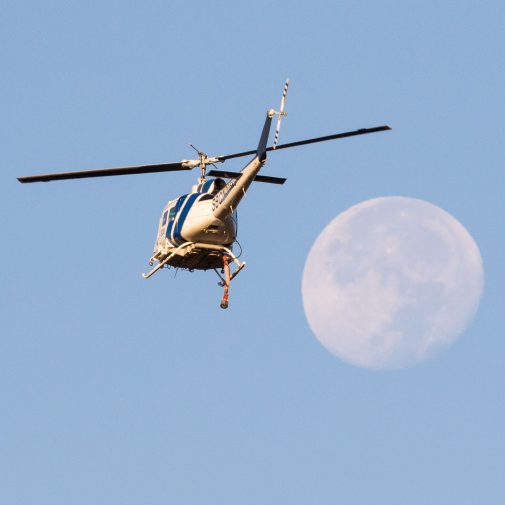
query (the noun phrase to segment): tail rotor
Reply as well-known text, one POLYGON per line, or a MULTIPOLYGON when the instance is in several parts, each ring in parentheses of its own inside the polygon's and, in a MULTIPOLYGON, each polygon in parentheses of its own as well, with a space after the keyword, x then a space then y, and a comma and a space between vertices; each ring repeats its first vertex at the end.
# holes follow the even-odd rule
POLYGON ((275 134, 272 149, 276 149, 278 141, 280 128, 281 126, 282 118, 287 115, 287 112, 284 112, 284 108, 286 99, 287 92, 289 84, 289 79, 287 79, 285 83, 281 100, 280 107, 279 111, 275 111, 274 114, 278 116, 275 134))

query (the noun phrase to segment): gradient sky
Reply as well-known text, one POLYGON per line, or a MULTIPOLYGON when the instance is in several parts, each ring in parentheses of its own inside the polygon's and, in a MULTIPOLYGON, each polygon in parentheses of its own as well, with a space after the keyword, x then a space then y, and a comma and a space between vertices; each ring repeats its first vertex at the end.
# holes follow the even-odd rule
MULTIPOLYGON (((505 297, 504 172, 505 8, 503 2, 451 1, 233 2, 3 1, 0 18, 1 182, 2 248, 0 368, 0 502, 11 505, 262 504, 502 504, 505 491, 504 301, 505 297), (336 214, 361 201, 390 194, 424 199, 448 211, 468 229, 482 250, 486 280, 481 306, 472 324, 455 346, 427 363, 399 371, 377 372, 354 367, 333 357, 313 338, 303 313, 300 286, 305 259, 317 235, 336 214), (256 147, 266 108, 277 107, 285 78, 291 78, 281 142, 390 123, 394 131, 272 153, 263 173, 289 177, 284 187, 256 184, 239 209, 239 237, 248 266, 232 285, 230 310, 219 310, 220 291, 213 273, 164 271, 147 281, 142 279, 165 201, 189 191, 198 173, 159 174, 21 186, 14 177, 36 173, 173 161, 193 157, 190 142, 213 156, 256 147)), ((222 168, 239 171, 245 161, 235 160, 222 168)))

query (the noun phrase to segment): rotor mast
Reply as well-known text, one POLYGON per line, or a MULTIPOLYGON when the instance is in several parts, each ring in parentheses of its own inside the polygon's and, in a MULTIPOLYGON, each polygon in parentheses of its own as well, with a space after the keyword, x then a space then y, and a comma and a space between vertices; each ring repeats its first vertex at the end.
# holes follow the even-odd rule
POLYGON ((216 157, 210 157, 205 153, 196 148, 193 144, 189 144, 191 148, 192 148, 197 152, 198 156, 198 160, 182 160, 181 164, 184 168, 191 169, 198 167, 200 167, 201 173, 199 180, 200 185, 206 181, 206 169, 208 165, 218 163, 224 162, 216 157))
POLYGON ((216 157, 210 157, 205 153, 196 148, 193 144, 189 144, 191 148, 192 148, 197 152, 198 156, 198 160, 184 160, 185 163, 192 168, 199 166, 201 171, 201 174, 199 178, 199 184, 203 184, 206 180, 206 170, 207 166, 211 164, 216 166, 213 164, 223 162, 216 157))

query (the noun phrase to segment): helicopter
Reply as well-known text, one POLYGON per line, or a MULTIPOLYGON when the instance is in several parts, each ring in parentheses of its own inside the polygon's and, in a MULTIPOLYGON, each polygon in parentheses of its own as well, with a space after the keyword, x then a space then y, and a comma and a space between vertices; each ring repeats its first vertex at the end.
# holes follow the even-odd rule
POLYGON ((177 268, 192 271, 213 269, 219 277, 219 284, 223 289, 220 307, 225 310, 229 305, 229 285, 246 265, 232 250, 237 240, 237 208, 253 181, 281 185, 286 182, 286 178, 260 175, 260 171, 266 162, 268 152, 326 141, 390 130, 388 125, 366 128, 278 145, 279 134, 282 120, 288 113, 284 111, 289 79, 284 84, 279 110, 268 109, 257 149, 226 155, 210 156, 190 145, 197 152, 198 158, 179 162, 55 173, 18 177, 20 183, 46 182, 50 181, 191 170, 198 167, 200 171, 200 176, 190 192, 169 201, 164 207, 160 218, 153 253, 148 263, 153 269, 142 275, 146 280, 163 268, 177 268), (254 156, 240 172, 218 170, 215 164, 246 156, 254 156), (277 121, 273 144, 267 148, 272 122, 277 115, 277 121), (216 168, 207 172, 209 164, 216 168))

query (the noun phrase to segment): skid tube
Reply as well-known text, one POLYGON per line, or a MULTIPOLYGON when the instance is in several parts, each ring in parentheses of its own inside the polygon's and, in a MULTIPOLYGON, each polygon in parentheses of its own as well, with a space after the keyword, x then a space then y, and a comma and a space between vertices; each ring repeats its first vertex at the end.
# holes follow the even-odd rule
POLYGON ((178 253, 186 247, 189 251, 196 249, 200 249, 218 252, 222 254, 224 278, 215 268, 214 270, 220 279, 219 285, 225 289, 221 300, 220 307, 224 309, 228 308, 229 292, 229 287, 231 282, 246 265, 246 262, 240 262, 230 249, 224 246, 200 243, 185 242, 170 253, 167 257, 160 261, 156 267, 146 274, 142 274, 143 278, 146 279, 150 277, 163 267, 178 253), (233 274, 231 274, 229 263, 229 260, 236 264, 237 268, 233 274))
POLYGON ((187 242, 178 247, 163 260, 154 268, 149 272, 147 274, 143 273, 142 276, 144 279, 148 279, 150 277, 155 273, 166 265, 180 250, 187 246, 192 244, 192 242, 187 242))
MULTIPOLYGON (((180 251, 187 247, 191 247, 191 249, 201 249, 221 252, 233 261, 237 265, 237 270, 230 276, 230 282, 234 279, 239 272, 246 266, 246 262, 240 262, 230 249, 224 246, 200 243, 196 243, 188 241, 179 246, 149 272, 146 274, 142 273, 142 277, 146 279, 150 277, 155 273, 162 268, 180 251)), ((214 270, 224 283, 223 278, 215 268, 214 270)))

